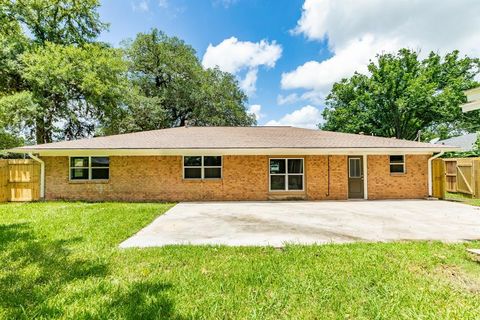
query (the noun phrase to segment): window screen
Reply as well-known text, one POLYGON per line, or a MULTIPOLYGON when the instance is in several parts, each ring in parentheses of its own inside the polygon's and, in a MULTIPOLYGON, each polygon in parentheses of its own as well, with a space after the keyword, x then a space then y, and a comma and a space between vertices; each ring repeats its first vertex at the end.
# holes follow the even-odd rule
POLYGON ((359 158, 349 158, 349 177, 352 178, 359 178, 362 176, 361 159, 359 158))

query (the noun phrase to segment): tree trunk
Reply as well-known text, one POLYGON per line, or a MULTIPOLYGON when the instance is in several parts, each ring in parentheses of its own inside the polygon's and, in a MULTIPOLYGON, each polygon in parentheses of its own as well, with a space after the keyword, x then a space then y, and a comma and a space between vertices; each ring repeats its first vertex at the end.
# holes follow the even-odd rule
POLYGON ((35 132, 36 142, 37 144, 41 144, 45 143, 45 122, 43 117, 41 116, 37 116, 35 126, 35 132))
POLYGON ((38 116, 36 119, 35 131, 36 143, 39 144, 47 143, 51 143, 53 139, 52 135, 51 124, 51 118, 50 116, 47 120, 42 116, 38 116))

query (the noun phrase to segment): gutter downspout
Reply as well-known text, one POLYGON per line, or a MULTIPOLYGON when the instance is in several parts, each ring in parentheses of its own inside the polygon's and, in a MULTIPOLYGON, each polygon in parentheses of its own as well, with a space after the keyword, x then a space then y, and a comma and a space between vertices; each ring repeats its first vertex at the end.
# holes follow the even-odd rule
POLYGON ((441 152, 433 156, 428 159, 428 196, 429 198, 432 197, 433 191, 432 172, 432 161, 437 158, 441 156, 445 153, 445 151, 441 151, 441 152))
POLYGON ((40 163, 40 198, 43 200, 45 197, 45 165, 44 161, 39 158, 35 156, 31 153, 28 153, 29 157, 36 161, 40 163))

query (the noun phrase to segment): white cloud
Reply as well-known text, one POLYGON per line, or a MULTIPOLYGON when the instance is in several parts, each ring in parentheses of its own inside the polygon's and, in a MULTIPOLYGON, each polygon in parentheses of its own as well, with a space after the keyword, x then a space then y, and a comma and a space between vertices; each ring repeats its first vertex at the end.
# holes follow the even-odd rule
POLYGON ((425 54, 431 51, 442 53, 458 49, 464 54, 478 57, 480 53, 480 20, 477 15, 480 10, 480 1, 472 0, 421 0, 401 0, 397 1, 379 0, 366 0, 362 1, 352 0, 304 0, 302 16, 293 32, 304 35, 311 40, 326 41, 333 57, 322 61, 309 61, 290 72, 283 74, 281 83, 283 89, 306 89, 318 96, 325 96, 331 88, 332 84, 344 77, 349 77, 356 71, 367 73, 366 65, 377 53, 394 52, 403 47, 420 50, 425 54))
POLYGON ((299 101, 300 99, 299 95, 297 93, 293 93, 286 96, 279 94, 277 97, 277 104, 279 105, 292 104, 299 101))
POLYGON ((331 58, 320 62, 314 61, 309 61, 290 72, 282 74, 281 86, 285 89, 294 89, 298 88, 313 89, 324 94, 330 90, 332 83, 341 79, 352 75, 356 71, 363 73, 367 73, 367 64, 370 58, 374 58, 376 53, 387 52, 396 50, 397 44, 391 41, 384 42, 382 41, 377 41, 373 35, 367 35, 361 39, 355 39, 348 43, 344 49, 340 50, 331 58))
POLYGON ((302 94, 301 96, 302 100, 304 100, 308 101, 313 104, 318 105, 322 104, 324 102, 326 95, 325 93, 318 91, 314 91, 313 89, 312 91, 308 91, 302 94))
POLYGON ((259 42, 239 41, 235 36, 222 41, 221 43, 215 46, 210 43, 203 57, 202 64, 207 68, 212 68, 217 66, 223 71, 235 73, 245 68, 256 68, 260 66, 274 67, 276 62, 281 56, 282 50, 281 46, 274 41, 270 43, 264 39, 259 42))
POLYGON ((293 104, 302 101, 308 101, 313 104, 316 105, 322 104, 324 102, 325 96, 323 93, 316 91, 308 91, 302 94, 294 93, 285 96, 280 93, 277 97, 277 104, 280 105, 284 105, 293 104))
POLYGON ((290 126, 301 127, 305 128, 314 129, 318 128, 318 124, 322 122, 323 120, 320 110, 310 105, 307 105, 284 116, 278 120, 270 120, 264 125, 269 126, 290 126))
POLYGON ((247 73, 245 77, 240 83, 240 88, 244 90, 245 93, 249 96, 251 96, 256 90, 256 85, 257 75, 258 69, 254 68, 256 69, 250 69, 247 73))
POLYGON ((280 57, 282 53, 282 48, 274 41, 270 43, 264 39, 259 42, 239 41, 235 36, 224 40, 215 46, 210 43, 202 59, 202 63, 205 68, 212 68, 217 66, 223 71, 232 73, 237 75, 240 71, 247 70, 246 78, 240 81, 245 83, 251 92, 255 91, 256 80, 258 68, 262 66, 269 68, 274 67, 276 62, 280 57))
POLYGON ((149 10, 149 5, 147 0, 143 0, 139 1, 136 1, 132 2, 132 7, 133 11, 140 12, 148 12, 149 10))
POLYGON ((254 115, 257 121, 264 117, 264 115, 265 114, 261 113, 261 105, 257 104, 253 104, 255 105, 251 105, 248 109, 248 113, 254 115))

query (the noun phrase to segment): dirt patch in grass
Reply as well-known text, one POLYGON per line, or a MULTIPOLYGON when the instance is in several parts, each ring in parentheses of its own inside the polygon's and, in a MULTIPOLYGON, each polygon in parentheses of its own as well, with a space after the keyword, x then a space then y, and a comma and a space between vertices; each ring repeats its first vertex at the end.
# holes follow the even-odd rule
POLYGON ((453 287, 475 294, 480 294, 480 279, 468 274, 459 267, 454 265, 441 265, 436 269, 436 273, 449 282, 453 287))

